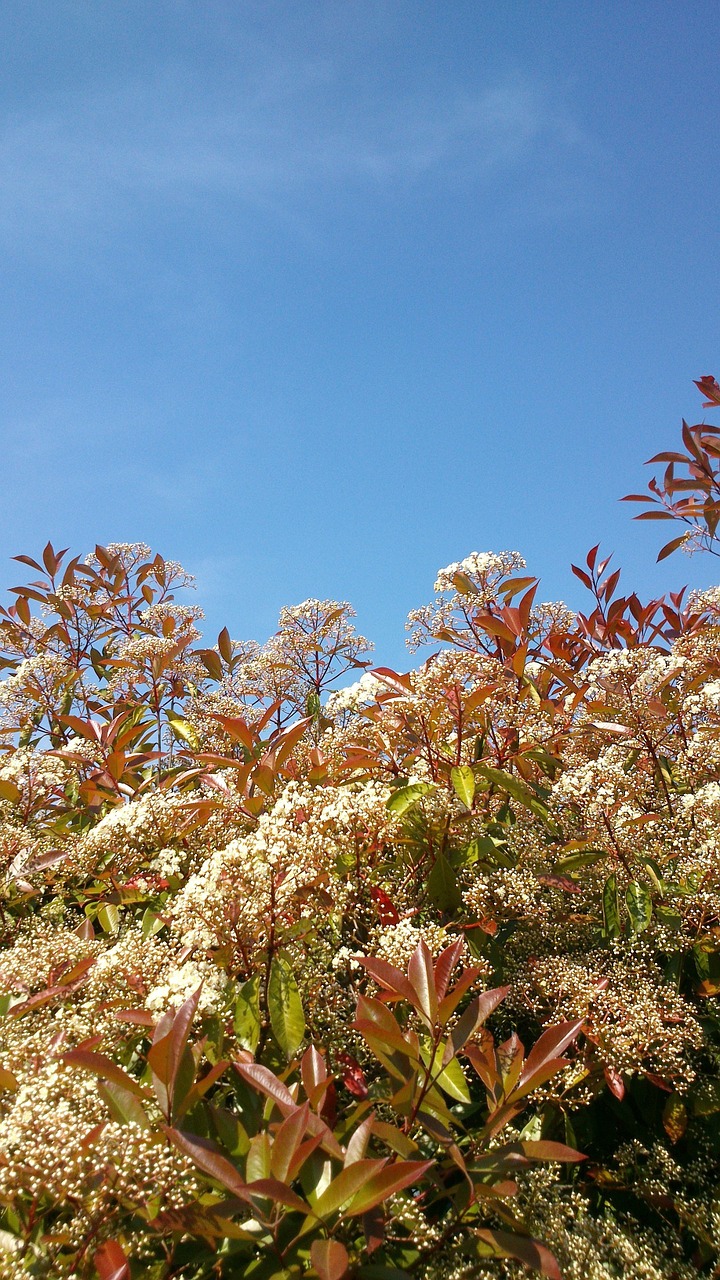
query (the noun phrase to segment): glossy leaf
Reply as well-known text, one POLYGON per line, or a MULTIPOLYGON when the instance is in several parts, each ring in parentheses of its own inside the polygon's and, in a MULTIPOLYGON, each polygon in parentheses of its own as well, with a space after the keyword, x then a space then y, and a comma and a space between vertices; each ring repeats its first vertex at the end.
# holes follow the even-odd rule
POLYGON ((457 796, 467 809, 472 808, 475 791, 475 777, 472 768, 466 765, 454 767, 451 771, 451 779, 454 790, 457 796))
POLYGON ((193 1162, 200 1170, 238 1196, 246 1199, 246 1185, 237 1169, 222 1154, 214 1143, 195 1134, 168 1127, 166 1132, 170 1142, 193 1162))
POLYGON ((612 873, 606 880, 603 890, 603 911, 605 934, 611 938, 618 937, 622 931, 618 905, 618 890, 616 873, 612 873))
POLYGON ((271 964, 267 998, 271 1027, 276 1040, 288 1058, 292 1058, 300 1047, 305 1035, 305 1018, 298 986, 292 969, 288 961, 279 954, 274 956, 271 964))
POLYGON ((643 932, 651 924, 653 911, 651 896, 645 886, 637 881, 632 881, 626 890, 626 903, 632 931, 636 933, 643 932))
POLYGON ((336 1240, 315 1240, 311 1247, 311 1262, 321 1280, 342 1280, 348 1274, 349 1258, 345 1245, 336 1240))
POLYGON ((414 783, 396 790, 387 802, 387 810, 399 817, 405 813, 421 799, 435 790, 434 784, 428 783, 414 783))
POLYGON ((421 1180, 423 1176, 432 1166, 432 1161, 399 1161, 394 1164, 388 1165, 370 1177, 356 1194, 347 1210, 348 1214, 355 1216, 365 1213, 377 1205, 382 1204, 392 1196, 421 1180))
POLYGON ((526 1266, 546 1276, 550 1280, 563 1280, 556 1260, 550 1251, 536 1240, 504 1231, 483 1229, 476 1232, 476 1236, 479 1242, 487 1247, 485 1251, 480 1250, 482 1256, 513 1258, 521 1262, 526 1266))
POLYGON ((260 998, 260 975, 256 974, 242 985, 239 990, 234 1004, 233 1022, 235 1033, 239 1042, 242 1047, 254 1053, 259 1042, 261 1031, 260 998))
POLYGON ((666 1101, 662 1118, 663 1127, 671 1142, 675 1144, 684 1136, 688 1125, 688 1112, 686 1104, 677 1093, 671 1093, 666 1101))
POLYGON ((130 1264, 124 1251, 117 1241, 109 1239, 102 1243, 93 1256, 93 1261, 99 1280, 130 1280, 130 1264))

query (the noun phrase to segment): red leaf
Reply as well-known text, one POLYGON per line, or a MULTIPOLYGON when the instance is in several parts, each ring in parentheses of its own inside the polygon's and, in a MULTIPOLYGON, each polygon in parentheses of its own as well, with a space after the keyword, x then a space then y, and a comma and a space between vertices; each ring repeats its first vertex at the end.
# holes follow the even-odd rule
POLYGON ((267 1178, 258 1180, 247 1185, 246 1194, 266 1198, 292 1209, 306 1214, 309 1206, 292 1189, 276 1178, 267 1178))
POLYGON ((491 1246, 494 1256, 516 1258, 532 1269, 540 1272, 551 1280, 563 1280, 556 1260, 550 1251, 532 1238, 519 1236, 509 1232, 490 1230, 479 1230, 476 1234, 479 1239, 491 1246))
POLYGON ((122 1247, 115 1240, 106 1240, 95 1253, 93 1259, 97 1273, 101 1280, 129 1280, 130 1274, 129 1262, 122 1247))
POLYGON ((557 888, 564 892, 576 895, 582 893, 582 887, 569 877, 553 874, 542 874, 538 876, 538 881, 545 886, 553 888, 557 888))
POLYGON ((127 1073, 110 1059, 104 1055, 82 1049, 76 1049, 69 1051, 62 1055, 62 1061, 68 1065, 80 1067, 104 1079, 117 1084, 138 1098, 147 1098, 147 1091, 140 1085, 138 1081, 127 1073))
POLYGON ((625 1086, 621 1075, 612 1068, 606 1066, 604 1069, 604 1074, 608 1087, 615 1097, 622 1101, 625 1095, 625 1086))
POLYGON ((421 939, 410 959, 408 969, 408 979, 412 986, 414 995, 412 1003, 417 1010, 432 1024, 437 1014, 437 1008, 438 1004, 435 983, 432 955, 425 941, 421 939))
POLYGON ((463 949, 463 939, 461 935, 441 953, 435 964, 435 983, 439 1001, 445 997, 451 976, 463 949))
POLYGON ((284 1116, 297 1109, 297 1105, 286 1086, 267 1068, 259 1064, 236 1061, 233 1065, 240 1075, 255 1088, 277 1103, 284 1116))
POLYGON ((221 656, 227 663, 231 662, 233 654, 231 640, 227 626, 221 630, 218 636, 217 645, 221 656))
POLYGON ((433 1165, 433 1161, 398 1161, 387 1166, 369 1178, 347 1208, 346 1213, 353 1216, 365 1213, 374 1207, 385 1202, 393 1195, 420 1180, 433 1165))
POLYGON ((550 1028, 542 1034, 527 1057, 522 1074, 520 1084, 527 1086, 535 1075, 550 1061, 558 1058, 564 1049, 576 1038, 583 1026, 583 1019, 571 1022, 566 1022, 550 1028))
POLYGON ((720 405, 720 387, 715 379, 712 375, 704 375, 700 379, 695 381, 695 384, 703 395, 707 397, 703 404, 703 408, 713 408, 720 405))
POLYGON ((325 1059, 312 1044, 304 1054, 301 1060, 301 1078, 305 1092, 312 1107, 316 1110, 321 1105, 329 1084, 325 1059))
POLYGON ((356 1059, 346 1052, 339 1052, 336 1059, 345 1069, 341 1078, 344 1085, 353 1096, 361 1099, 368 1098, 368 1088, 365 1076, 356 1059))
POLYGON ((376 885, 370 888, 370 895, 378 909, 379 920, 382 925, 394 925, 398 923, 400 918, 398 911, 385 891, 376 885))
POLYGON ((183 1004, 176 1014, 171 1011, 162 1017, 156 1028, 153 1043, 147 1054, 147 1059, 153 1071, 153 1082, 160 1105, 169 1120, 175 1101, 175 1087, 178 1073, 198 1004, 200 993, 199 987, 183 1004))
POLYGON ((247 1199, 247 1189, 238 1170, 226 1159, 212 1142, 197 1135, 167 1127, 166 1134, 170 1142, 180 1151, 187 1156, 208 1176, 221 1184, 237 1196, 247 1199))
POLYGON ((658 563, 670 555, 687 541, 687 534, 682 534, 665 544, 657 556, 658 563))
POLYGON ((520 1144, 524 1154, 531 1159, 572 1163, 583 1161, 588 1158, 576 1150, 563 1144, 552 1141, 541 1140, 537 1141, 527 1140, 520 1144))
POLYGON ((402 997, 414 1005, 415 992, 409 980, 403 973, 388 962, 380 958, 374 957, 358 957, 358 961, 381 987, 395 995, 402 997))

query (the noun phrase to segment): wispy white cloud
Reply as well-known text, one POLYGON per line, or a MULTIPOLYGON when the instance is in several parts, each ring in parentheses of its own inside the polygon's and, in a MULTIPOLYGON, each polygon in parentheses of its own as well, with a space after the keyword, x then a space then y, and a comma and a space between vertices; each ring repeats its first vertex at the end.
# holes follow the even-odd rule
POLYGON ((117 228, 156 215, 159 209, 191 216, 210 202, 216 210, 229 203, 284 218, 313 201, 346 188, 371 192, 438 179, 465 179, 510 171, 536 157, 567 163, 589 151, 590 142, 541 87, 518 75, 475 92, 439 90, 403 99, 386 94, 382 101, 355 101, 329 73, 311 65, 283 66, 249 75, 213 94, 176 66, 151 83, 130 83, 67 94, 42 110, 7 115, 0 123, 0 239, 15 249, 112 237, 117 228))

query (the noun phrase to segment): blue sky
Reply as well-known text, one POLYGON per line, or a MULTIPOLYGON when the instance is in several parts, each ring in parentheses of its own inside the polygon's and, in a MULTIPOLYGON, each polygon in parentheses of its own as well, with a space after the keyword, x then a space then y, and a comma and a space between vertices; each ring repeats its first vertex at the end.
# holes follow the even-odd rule
POLYGON ((196 573, 210 640, 226 622, 236 637, 262 639, 274 629, 279 608, 311 595, 351 600, 383 660, 403 665, 404 614, 430 597, 436 568, 476 550, 519 549, 543 580, 543 597, 581 605, 582 592, 568 570, 599 539, 625 568, 625 583, 646 593, 716 580, 713 562, 675 557, 656 568, 657 526, 634 524, 619 495, 646 484, 645 457, 676 442, 681 416, 698 421, 702 405, 691 379, 720 371, 716 285, 719 234, 717 5, 708 3, 449 0, 261 0, 135 0, 90 5, 86 0, 6 0, 0 10, 0 386, 0 421, 5 481, 0 513, 1 579, 7 586, 22 579, 7 557, 52 543, 87 552, 96 542, 144 540, 196 573))

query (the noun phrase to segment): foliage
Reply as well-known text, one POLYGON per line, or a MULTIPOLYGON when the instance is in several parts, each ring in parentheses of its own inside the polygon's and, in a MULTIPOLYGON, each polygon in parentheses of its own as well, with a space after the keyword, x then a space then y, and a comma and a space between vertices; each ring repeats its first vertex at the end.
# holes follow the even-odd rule
MULTIPOLYGON (((233 641, 227 631, 203 649, 182 568, 134 544, 100 547, 84 562, 48 545, 40 560, 17 557, 35 576, 1 612, 0 897, 0 1274, 116 1280, 144 1277, 370 1280, 513 1277, 533 1271, 574 1280, 630 1275, 657 1280, 719 1274, 720 1209, 720 589, 641 602, 595 547, 574 571, 592 597, 586 614, 537 600, 538 585, 516 553, 476 553, 438 573, 434 602, 409 615, 410 647, 432 652, 409 672, 367 667, 368 642, 356 633, 348 604, 314 600, 284 611, 268 645, 233 641), (351 668, 365 673, 345 689, 337 683, 351 668)), ((660 516, 694 524, 711 550, 716 534, 716 427, 683 428, 690 479, 650 486, 660 516)))
MULTIPOLYGON (((661 482, 653 477, 648 486, 650 496, 643 494, 626 495, 625 501, 641 502, 648 508, 635 519, 650 520, 671 520, 687 525, 686 530, 665 544, 658 555, 659 561, 680 548, 705 550, 720 556, 717 546, 717 530, 720 519, 720 428, 703 422, 692 426, 682 421, 682 441, 687 452, 664 451, 651 458, 650 463, 666 462, 667 466, 661 482), (687 474, 676 477, 675 469, 679 464, 687 474)), ((713 376, 705 375, 695 384, 706 398, 702 407, 712 409, 720 406, 720 386, 713 376)))

